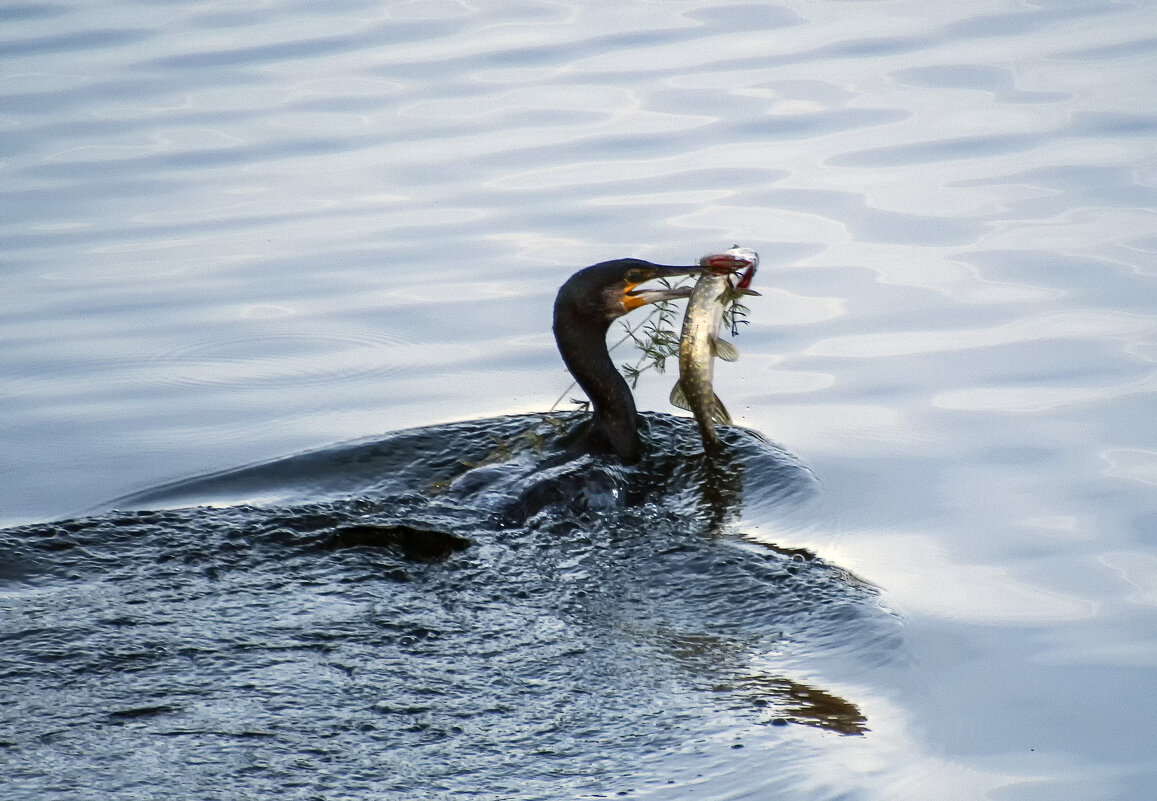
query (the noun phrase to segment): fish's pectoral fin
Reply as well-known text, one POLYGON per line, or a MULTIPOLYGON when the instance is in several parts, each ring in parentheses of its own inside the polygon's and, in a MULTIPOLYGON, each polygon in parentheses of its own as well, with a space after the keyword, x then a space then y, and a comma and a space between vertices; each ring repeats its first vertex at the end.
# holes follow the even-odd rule
POLYGON ((688 411, 692 411, 690 404, 685 395, 681 381, 677 381, 670 394, 669 400, 672 405, 678 408, 688 411))
POLYGON ((728 341, 715 337, 711 339, 713 355, 727 362, 733 362, 739 359, 739 352, 736 346, 728 341))
POLYGON ((714 401, 714 408, 712 413, 712 417, 717 423, 728 425, 732 425, 732 420, 730 415, 723 403, 717 395, 713 395, 714 401))

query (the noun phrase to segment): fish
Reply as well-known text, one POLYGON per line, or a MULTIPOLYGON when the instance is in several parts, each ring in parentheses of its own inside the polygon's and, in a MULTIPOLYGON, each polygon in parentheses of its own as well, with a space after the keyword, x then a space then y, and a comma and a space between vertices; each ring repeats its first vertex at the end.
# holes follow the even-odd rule
POLYGON ((736 246, 724 253, 705 256, 699 262, 707 271, 698 278, 689 300, 683 322, 679 346, 679 363, 680 377, 671 392, 670 401, 674 406, 692 412, 699 426, 705 450, 716 450, 722 445, 714 424, 732 424, 732 418, 712 387, 715 357, 728 362, 738 360, 739 352, 731 342, 720 338, 719 331, 726 309, 741 295, 759 295, 750 286, 758 265, 759 255, 753 250, 736 246))

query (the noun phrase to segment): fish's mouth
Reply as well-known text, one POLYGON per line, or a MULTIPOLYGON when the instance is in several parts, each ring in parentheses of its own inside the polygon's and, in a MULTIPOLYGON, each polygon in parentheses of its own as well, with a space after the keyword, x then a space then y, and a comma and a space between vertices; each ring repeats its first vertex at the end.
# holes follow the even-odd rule
POLYGON ((743 295, 757 295, 761 294, 750 287, 759 263, 759 257, 755 250, 747 248, 735 246, 724 253, 711 254, 704 256, 700 259, 700 265, 705 269, 717 274, 726 274, 733 290, 743 295))
POLYGON ((746 281, 750 285, 750 280, 758 266, 759 258, 757 253, 753 249, 736 246, 725 252, 703 256, 700 260, 700 266, 715 273, 733 273, 743 270, 747 270, 746 281))
MULTIPOLYGON (((742 274, 738 276, 739 280, 734 285, 734 289, 741 294, 759 296, 759 292, 750 288, 756 269, 756 264, 751 264, 742 274)), ((734 273, 728 280, 733 280, 736 276, 734 273)))

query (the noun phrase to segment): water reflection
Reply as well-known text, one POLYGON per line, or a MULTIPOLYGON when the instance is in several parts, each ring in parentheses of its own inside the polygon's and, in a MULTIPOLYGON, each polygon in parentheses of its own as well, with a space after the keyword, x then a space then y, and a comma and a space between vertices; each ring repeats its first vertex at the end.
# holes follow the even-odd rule
POLYGON ((717 637, 672 634, 665 643, 672 657, 692 676, 696 677, 731 710, 755 719, 762 725, 782 726, 796 724, 826 730, 845 735, 863 735, 869 731, 867 718, 857 705, 828 691, 781 675, 776 675, 751 663, 751 643, 745 644, 717 637))
MULTIPOLYGON (((0 566, 8 796, 42 799, 60 786, 83 799, 191 785, 212 794, 430 797, 440 791, 417 775, 431 764, 481 778, 473 794, 520 798, 651 792, 675 779, 674 797, 880 798, 923 797, 1150 798, 1156 786, 1145 714, 1154 695, 1153 579, 1155 451, 1152 434, 1154 23, 1149 3, 819 4, 374 2, 171 8, 162 20, 148 4, 7 4, 1 13, 0 142, 4 313, 0 315, 0 518, 8 524, 59 519, 168 480, 139 503, 161 511, 75 519, 37 548, 5 531, 0 566), (744 361, 719 391, 746 424, 790 445, 823 480, 813 505, 758 488, 762 469, 743 463, 743 487, 688 460, 678 505, 621 512, 612 500, 626 478, 608 473, 586 501, 590 522, 559 537, 548 513, 503 530, 498 499, 522 468, 445 467, 486 525, 466 527, 453 490, 377 496, 383 446, 426 458, 403 437, 331 446, 368 433, 545 409, 567 383, 548 336, 552 292, 576 266, 623 253, 669 263, 741 240, 775 266, 743 341, 744 361), (765 708, 790 718, 787 680, 845 697, 871 719, 867 737, 824 737, 810 725, 767 726, 744 698, 708 691, 757 673, 776 685, 765 708), (723 639, 719 627, 740 642, 726 670, 697 682, 658 636, 723 639), (428 562, 406 555, 406 530, 442 533, 474 544, 428 562), (852 577, 869 576, 906 618, 902 648, 877 617, 880 597, 852 577), (514 781, 496 773, 538 738, 548 749, 514 781), (756 750, 778 782, 767 790, 749 769, 756 750), (737 752, 728 746, 751 720, 759 731, 737 752), (604 709, 623 698, 632 732, 604 709), (178 512, 187 502, 254 505, 178 512), (521 711, 508 724, 486 701, 521 711), (769 530, 778 552, 747 540, 769 530), (637 710, 671 710, 662 725, 637 710), (599 514, 623 524, 613 538, 599 514)), ((642 406, 667 410, 666 380, 639 389, 642 406)))
POLYGON ((720 686, 719 691, 732 691, 741 694, 755 706, 766 707, 772 725, 795 723, 833 731, 845 735, 862 735, 868 731, 867 720, 862 712, 855 704, 825 691, 787 678, 754 674, 742 678, 736 686, 720 686))

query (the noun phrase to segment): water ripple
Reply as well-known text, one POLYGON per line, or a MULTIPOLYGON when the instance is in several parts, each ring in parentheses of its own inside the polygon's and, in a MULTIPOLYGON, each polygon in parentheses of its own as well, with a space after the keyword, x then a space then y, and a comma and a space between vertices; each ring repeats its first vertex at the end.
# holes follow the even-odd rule
MULTIPOLYGON (((576 267, 625 254, 678 263, 738 242, 765 257, 739 362, 716 386, 746 425, 783 437, 816 471, 820 496, 785 522, 774 492, 750 499, 753 531, 720 542, 678 538, 696 512, 670 503, 671 526, 649 538, 599 527, 597 536, 481 529, 465 507, 444 512, 475 545, 439 565, 407 558, 400 533, 358 501, 391 476, 372 472, 339 503, 319 489, 349 473, 322 457, 292 477, 295 507, 92 518, 40 539, 0 531, 0 670, 8 688, 5 789, 12 798, 94 798, 183 786, 284 795, 527 798, 629 793, 642 797, 894 798, 910 795, 914 775, 929 798, 1154 796, 1145 702, 1154 696, 1152 597, 1154 289, 1157 248, 1153 9, 1143 2, 785 3, 364 0, 322 6, 278 1, 246 4, 11 4, 0 10, 0 234, 4 311, 0 318, 0 520, 44 520, 192 472, 240 477, 229 468, 410 426, 545 410, 568 383, 550 336, 553 291, 576 267), (878 603, 905 610, 904 639, 863 637, 893 625, 878 603), (819 739, 819 721, 867 735, 819 739), (769 546, 822 555, 806 563, 769 546)), ((671 377, 645 374, 636 393, 642 407, 666 410, 671 377)))
MULTIPOLYGON (((147 32, 134 29, 122 29, 111 28, 100 30, 88 30, 23 39, 0 41, 0 57, 16 57, 61 52, 75 53, 79 51, 104 49, 128 45, 141 41, 149 37, 147 32)), ((5 8, 5 19, 9 12, 5 8)))
POLYGON ((979 65, 962 64, 958 65, 940 65, 933 67, 914 67, 896 71, 890 77, 911 86, 956 89, 973 89, 990 93, 997 101, 1009 103, 1051 103, 1065 100, 1070 95, 1058 92, 1036 92, 1020 90, 1016 85, 1014 70, 1007 68, 990 67, 979 65))

